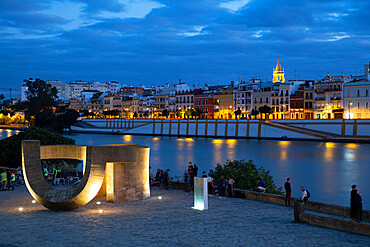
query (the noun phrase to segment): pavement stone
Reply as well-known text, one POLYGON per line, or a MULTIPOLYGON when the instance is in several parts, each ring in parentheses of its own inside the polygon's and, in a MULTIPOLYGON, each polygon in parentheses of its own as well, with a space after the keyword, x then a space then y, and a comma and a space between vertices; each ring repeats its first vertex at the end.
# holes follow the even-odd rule
POLYGON ((67 212, 53 212, 38 204, 30 203, 33 199, 25 187, 20 187, 13 191, 0 192, 0 246, 90 246, 237 246, 370 246, 370 238, 365 236, 293 222, 293 208, 257 201, 235 198, 227 198, 223 201, 217 197, 209 197, 209 210, 201 211, 190 209, 193 205, 193 196, 178 190, 163 190, 156 188, 152 189, 152 197, 143 200, 118 203, 109 203, 104 201, 105 197, 98 197, 86 205, 76 210, 67 212), (17 211, 19 207, 25 208, 22 212, 17 211), (97 205, 96 201, 101 201, 102 205, 97 205), (162 200, 158 200, 158 196, 163 196, 162 200), (103 213, 98 213, 99 209, 103 209, 103 213))

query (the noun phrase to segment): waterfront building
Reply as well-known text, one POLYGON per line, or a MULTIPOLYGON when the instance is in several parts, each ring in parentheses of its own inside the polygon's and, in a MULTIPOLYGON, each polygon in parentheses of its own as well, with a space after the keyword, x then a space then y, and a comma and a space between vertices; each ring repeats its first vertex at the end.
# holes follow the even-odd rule
POLYGON ((236 91, 236 90, 234 82, 233 80, 228 86, 224 86, 221 91, 221 93, 218 93, 214 94, 214 105, 215 103, 214 110, 214 118, 227 119, 231 119, 235 117, 234 114, 234 110, 233 101, 234 103, 233 96, 233 92, 236 91))
POLYGON ((328 74, 323 80, 319 81, 314 84, 315 94, 315 100, 314 119, 342 119, 344 110, 343 105, 343 87, 344 81, 339 79, 335 80, 328 74))
POLYGON ((148 112, 150 117, 154 118, 154 113, 156 109, 155 104, 155 97, 151 95, 147 96, 144 96, 142 99, 142 111, 143 113, 148 112))
POLYGON ((131 105, 130 106, 130 112, 139 114, 140 113, 141 115, 142 111, 143 101, 143 97, 140 95, 135 95, 137 96, 133 96, 131 105))
POLYGON ((69 103, 69 107, 67 108, 72 109, 78 111, 86 110, 85 109, 85 107, 84 102, 77 100, 71 100, 69 103))
POLYGON ((133 114, 133 113, 134 112, 130 111, 133 101, 133 97, 131 96, 124 96, 123 95, 122 100, 123 117, 128 118, 132 118, 133 114))
POLYGON ((347 119, 357 119, 370 118, 370 112, 369 108, 370 100, 370 81, 366 80, 359 81, 355 81, 344 84, 344 117, 347 119))
POLYGON ((116 110, 122 113, 122 96, 110 95, 106 95, 108 96, 104 96, 103 105, 104 112, 105 111, 111 111, 116 110))
MULTIPOLYGON (((180 90, 182 91, 177 91, 175 95, 176 103, 176 111, 179 111, 180 113, 180 117, 183 118, 185 117, 185 111, 189 110, 194 108, 194 91, 188 90, 180 90)), ((200 93, 200 90, 197 90, 197 93, 200 93)))
MULTIPOLYGON (((57 93, 59 99, 71 99, 75 100, 81 97, 81 93, 85 91, 95 90, 100 92, 112 94, 118 93, 120 85, 118 82, 111 81, 104 84, 96 81, 87 81, 77 80, 67 83, 62 82, 58 80, 49 80, 45 81, 53 87, 55 87, 58 91, 58 95, 57 93)), ((34 81, 34 79, 30 79, 28 80, 24 80, 21 89, 21 101, 26 101, 26 94, 28 90, 26 85, 27 81, 34 81)))
POLYGON ((202 111, 200 118, 205 119, 213 119, 214 117, 215 100, 214 95, 213 93, 203 93, 201 94, 195 94, 194 97, 194 108, 199 109, 202 111))
POLYGON ((315 81, 313 81, 307 80, 305 84, 303 85, 304 89, 303 93, 304 97, 304 118, 307 119, 313 119, 314 117, 314 97, 315 93, 314 88, 313 86, 315 81))
POLYGON ((273 77, 272 82, 275 83, 285 83, 285 74, 284 70, 281 66, 279 60, 279 58, 276 66, 274 70, 273 71, 273 77))
POLYGON ((120 92, 124 95, 143 95, 144 93, 144 89, 145 88, 141 87, 125 86, 120 88, 120 92))
POLYGON ((87 105, 87 110, 96 113, 100 114, 102 113, 104 109, 103 106, 104 96, 106 96, 106 94, 100 92, 93 95, 93 96, 90 100, 87 105))
POLYGON ((295 93, 290 95, 290 119, 304 119, 304 87, 302 84, 295 93))
MULTIPOLYGON (((259 110, 260 107, 267 106, 271 107, 271 87, 265 87, 267 88, 262 88, 260 91, 254 92, 251 93, 252 105, 251 104, 252 109, 257 110, 259 110)), ((259 118, 263 118, 265 117, 261 115, 263 114, 259 114, 259 118)))
POLYGON ((271 92, 271 103, 270 105, 272 109, 272 113, 270 119, 279 119, 279 114, 280 110, 279 105, 279 95, 278 91, 275 90, 271 92))

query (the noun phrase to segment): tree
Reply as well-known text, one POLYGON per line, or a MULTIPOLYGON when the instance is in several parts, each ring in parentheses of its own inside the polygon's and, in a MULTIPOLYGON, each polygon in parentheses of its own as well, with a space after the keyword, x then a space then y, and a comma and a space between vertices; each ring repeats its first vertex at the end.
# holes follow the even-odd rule
POLYGON ((150 113, 148 110, 146 111, 145 111, 143 115, 145 118, 149 117, 150 113))
POLYGON ((120 113, 120 111, 116 109, 114 110, 103 111, 103 114, 105 117, 110 116, 118 116, 120 113))
POLYGON ((269 106, 265 105, 261 107, 259 107, 259 111, 261 114, 265 114, 264 117, 264 119, 268 119, 269 114, 272 113, 272 108, 269 106))
POLYGON ((222 176, 226 177, 231 176, 235 181, 235 188, 247 190, 254 190, 257 184, 257 180, 260 179, 266 184, 266 192, 269 193, 282 195, 283 193, 282 188, 277 188, 269 171, 264 169, 261 167, 257 168, 257 167, 252 160, 247 161, 243 160, 235 160, 233 161, 227 160, 224 165, 218 164, 214 170, 210 170, 210 176, 214 178, 216 182, 222 176))
POLYGON ((139 113, 135 112, 134 111, 133 118, 138 118, 138 114, 139 113))
POLYGON ((181 111, 176 111, 176 116, 177 118, 181 118, 181 111))
POLYGON ((164 109, 161 114, 162 116, 167 118, 168 117, 170 113, 168 109, 164 109))
POLYGON ((42 129, 28 129, 10 137, 0 140, 0 166, 13 167, 17 167, 22 165, 21 144, 22 140, 40 140, 41 145, 46 145, 69 144, 75 144, 75 140, 63 136, 59 134, 55 133, 42 129))
POLYGON ((44 108, 46 109, 42 109, 39 113, 38 112, 35 116, 34 126, 43 128, 47 128, 51 126, 52 126, 54 118, 54 112, 52 108, 44 108))
POLYGON ((257 117, 259 115, 259 111, 255 109, 252 109, 251 111, 251 115, 255 117, 256 119, 256 115, 257 117))
POLYGON ((236 120, 238 117, 239 116, 242 114, 241 110, 239 109, 235 111, 234 112, 236 120))
POLYGON ((25 103, 27 110, 27 116, 35 116, 43 110, 46 109, 50 109, 56 106, 57 93, 58 93, 57 89, 44 81, 39 79, 33 80, 35 81, 28 80, 25 85, 28 89, 26 94, 27 100, 25 103))
POLYGON ((58 132, 62 132, 64 130, 62 129, 68 128, 75 123, 77 119, 80 115, 77 111, 72 109, 68 109, 66 112, 60 115, 54 117, 53 128, 54 130, 58 132))

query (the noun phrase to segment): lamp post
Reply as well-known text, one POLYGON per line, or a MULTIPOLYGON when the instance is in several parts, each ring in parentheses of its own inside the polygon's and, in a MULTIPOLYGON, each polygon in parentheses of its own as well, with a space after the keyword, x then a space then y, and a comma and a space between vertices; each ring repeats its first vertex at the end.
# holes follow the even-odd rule
MULTIPOLYGON (((325 113, 327 117, 326 117, 328 120, 328 112, 327 111, 328 103, 326 103, 325 113)), ((325 118, 325 117, 324 116, 324 118, 325 118)))
POLYGON ((285 104, 282 105, 283 108, 282 119, 286 118, 285 117, 285 104))
POLYGON ((351 119, 351 108, 352 102, 349 102, 349 119, 351 119))

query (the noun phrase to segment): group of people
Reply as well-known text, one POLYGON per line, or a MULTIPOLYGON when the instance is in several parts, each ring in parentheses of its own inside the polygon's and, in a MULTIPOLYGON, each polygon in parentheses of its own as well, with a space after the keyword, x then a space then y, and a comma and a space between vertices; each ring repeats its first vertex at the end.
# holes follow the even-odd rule
POLYGON ((170 169, 165 170, 167 171, 160 170, 162 169, 157 169, 156 175, 155 175, 154 179, 151 179, 150 177, 151 182, 151 186, 152 185, 156 184, 163 185, 166 190, 168 190, 168 184, 170 179, 169 172, 170 174, 170 169))
POLYGON ((7 169, 3 169, 0 174, 2 182, 2 191, 10 190, 14 190, 15 186, 16 175, 14 170, 7 169))
POLYGON ((56 186, 60 184, 60 182, 62 175, 62 171, 59 166, 55 165, 54 166, 52 172, 53 173, 50 173, 47 167, 48 166, 44 166, 43 170, 43 174, 45 179, 48 183, 50 183, 54 186, 56 186))
MULTIPOLYGON (((362 219, 362 199, 361 194, 359 194, 358 190, 356 185, 352 185, 352 189, 350 195, 350 205, 351 211, 350 216, 354 222, 355 221, 360 222, 362 219)), ((287 180, 284 185, 285 191, 286 191, 285 204, 286 206, 290 206, 292 189, 291 190, 290 178, 287 178, 287 180)), ((301 193, 300 201, 307 201, 310 197, 311 196, 309 191, 304 188, 304 186, 301 186, 301 193)))
MULTIPOLYGON (((291 195, 292 191, 291 184, 290 185, 291 179, 289 178, 287 178, 287 180, 284 185, 285 193, 286 191, 285 202, 285 206, 290 206, 291 199, 291 195)), ((304 188, 304 186, 301 186, 301 196, 299 200, 302 201, 307 201, 309 198, 311 196, 309 191, 304 188)))

